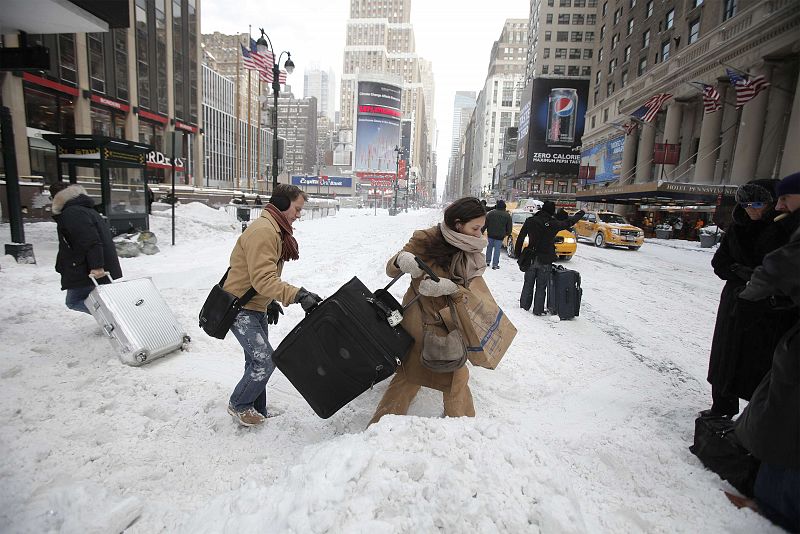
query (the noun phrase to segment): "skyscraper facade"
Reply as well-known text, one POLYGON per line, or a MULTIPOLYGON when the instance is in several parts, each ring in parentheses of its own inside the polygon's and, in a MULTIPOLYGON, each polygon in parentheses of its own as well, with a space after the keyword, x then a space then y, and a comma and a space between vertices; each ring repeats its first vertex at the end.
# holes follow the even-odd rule
POLYGON ((305 70, 303 96, 304 98, 315 97, 318 103, 318 114, 323 115, 332 121, 335 117, 335 74, 330 70, 324 70, 317 68, 305 70))

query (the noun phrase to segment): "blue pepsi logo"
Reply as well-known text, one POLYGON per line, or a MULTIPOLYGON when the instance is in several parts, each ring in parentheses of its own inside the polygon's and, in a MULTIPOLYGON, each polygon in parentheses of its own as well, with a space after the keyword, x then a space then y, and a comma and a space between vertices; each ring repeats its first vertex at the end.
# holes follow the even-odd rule
POLYGON ((564 97, 560 97, 555 100, 553 105, 553 109, 555 114, 560 117, 565 117, 569 116, 574 113, 575 106, 573 101, 569 98, 564 97))

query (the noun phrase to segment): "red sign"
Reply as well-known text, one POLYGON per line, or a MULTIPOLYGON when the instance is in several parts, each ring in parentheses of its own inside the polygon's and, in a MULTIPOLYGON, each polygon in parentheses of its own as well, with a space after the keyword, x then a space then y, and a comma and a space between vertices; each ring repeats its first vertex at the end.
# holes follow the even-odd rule
POLYGON ((396 177, 395 173, 384 173, 376 172, 372 173, 368 172, 355 172, 356 176, 362 183, 367 182, 367 187, 391 187, 394 183, 396 177))
POLYGON ((390 108, 380 106, 368 105, 359 105, 359 113, 381 114, 399 118, 401 117, 401 111, 390 108))
POLYGON ((45 87, 53 89, 57 91, 75 96, 78 96, 79 92, 77 88, 68 86, 60 83, 25 72, 23 74, 23 80, 45 87))
POLYGON ((596 175, 596 166, 590 166, 580 166, 579 171, 578 178, 588 180, 594 180, 596 175))
POLYGON ((176 129, 180 129, 191 133, 197 133, 198 129, 197 127, 186 124, 180 121, 176 120, 175 125, 176 129))
POLYGON ((138 115, 141 117, 165 124, 168 123, 168 118, 140 109, 138 111, 138 115))
POLYGON ((130 106, 98 95, 92 94, 90 98, 92 102, 116 109, 128 113, 130 106))
POLYGON ((399 170, 398 175, 401 179, 405 177, 407 169, 405 160, 401 159, 399 162, 399 170))
POLYGON ((660 164, 677 165, 679 161, 680 145, 676 144, 662 143, 654 143, 654 149, 653 162, 656 164, 660 164))

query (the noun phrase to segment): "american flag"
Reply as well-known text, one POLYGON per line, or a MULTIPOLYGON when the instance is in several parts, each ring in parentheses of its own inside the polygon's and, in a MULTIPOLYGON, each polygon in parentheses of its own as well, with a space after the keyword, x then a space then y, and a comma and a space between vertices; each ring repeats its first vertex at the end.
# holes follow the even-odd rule
POLYGON ((632 116, 640 119, 645 122, 652 122, 665 102, 670 99, 673 95, 668 93, 662 93, 654 95, 650 98, 639 108, 632 113, 632 116))
POLYGON ((713 85, 702 84, 703 90, 703 101, 705 113, 712 113, 718 111, 722 108, 721 98, 719 93, 713 85))
POLYGON ((626 122, 622 125, 623 130, 624 130, 626 135, 631 135, 636 131, 637 127, 637 123, 634 119, 630 121, 626 122))
POLYGON ((253 58, 252 57, 251 53, 244 45, 240 45, 242 51, 243 65, 245 69, 252 70, 257 70, 258 68, 253 58))
POLYGON ((737 109, 754 98, 763 90, 771 85, 765 79, 763 75, 759 75, 748 79, 731 69, 726 69, 727 74, 730 82, 736 91, 736 103, 737 109))
MULTIPOLYGON (((252 39, 250 39, 250 49, 241 44, 243 60, 243 64, 246 69, 255 70, 258 72, 260 80, 271 84, 273 80, 273 69, 274 63, 273 54, 267 50, 264 54, 257 52, 257 43, 252 39)), ((279 79, 279 83, 285 84, 287 80, 287 73, 284 71, 280 71, 279 79)))

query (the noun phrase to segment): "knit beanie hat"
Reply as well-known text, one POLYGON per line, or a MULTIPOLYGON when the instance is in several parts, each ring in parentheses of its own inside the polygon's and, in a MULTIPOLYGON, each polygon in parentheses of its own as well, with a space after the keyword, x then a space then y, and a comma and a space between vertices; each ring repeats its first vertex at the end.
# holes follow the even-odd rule
POLYGON ((551 216, 554 215, 555 211, 555 206, 554 202, 548 200, 544 202, 542 207, 541 210, 546 212, 550 214, 551 216))
POLYGON ((800 172, 795 173, 785 177, 779 182, 776 188, 776 194, 779 196, 790 194, 800 194, 800 172))
POLYGON ((756 202, 772 203, 775 199, 774 193, 775 189, 774 184, 775 180, 754 180, 738 187, 735 197, 738 204, 756 202))
POLYGON ((500 199, 502 200, 497 200, 495 208, 496 209, 501 211, 506 209, 506 205, 504 200, 500 199))

